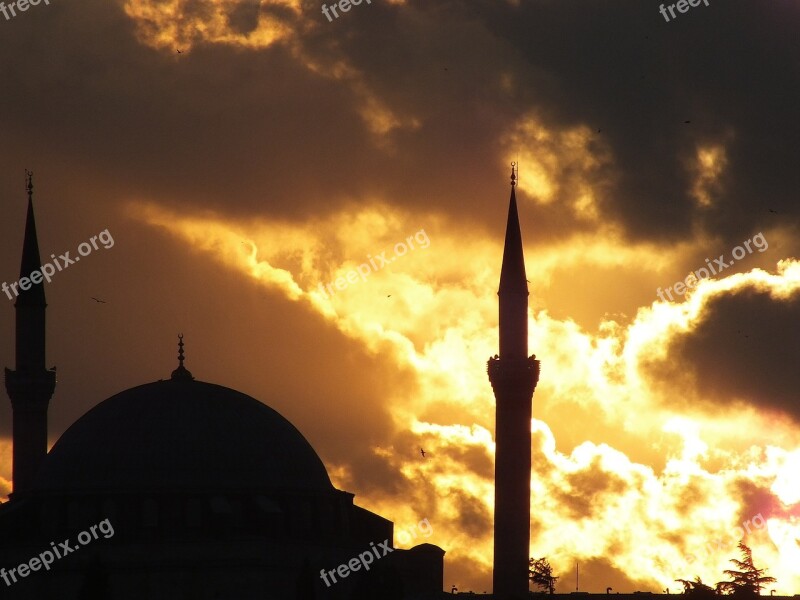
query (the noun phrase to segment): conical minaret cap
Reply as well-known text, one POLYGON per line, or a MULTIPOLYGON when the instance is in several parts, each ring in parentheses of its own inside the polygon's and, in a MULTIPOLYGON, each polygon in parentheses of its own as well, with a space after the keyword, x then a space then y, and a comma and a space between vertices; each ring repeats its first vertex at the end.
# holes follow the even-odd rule
POLYGON ((512 162, 511 191, 504 249, 499 288, 498 294, 510 293, 515 294, 528 294, 521 233, 515 193, 516 181, 516 166, 512 162))
MULTIPOLYGON (((20 279, 29 278, 32 272, 40 270, 41 264, 32 198, 33 189, 32 178, 33 172, 26 171, 28 200, 27 216, 20 271, 20 279)), ((33 284, 26 290, 21 288, 15 305, 30 306, 46 306, 44 286, 41 282, 37 284, 33 284)))

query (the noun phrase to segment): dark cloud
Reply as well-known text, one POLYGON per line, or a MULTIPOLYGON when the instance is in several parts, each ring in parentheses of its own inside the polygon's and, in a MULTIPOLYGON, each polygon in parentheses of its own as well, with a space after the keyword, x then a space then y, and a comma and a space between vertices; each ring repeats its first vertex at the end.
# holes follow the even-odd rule
POLYGON ((691 515, 697 507, 703 504, 708 500, 709 494, 707 483, 700 478, 687 478, 685 482, 681 487, 675 503, 674 508, 679 515, 683 517, 687 517, 691 515))
MULTIPOLYGON (((734 399, 739 399, 758 409, 788 414, 800 422, 800 411, 796 399, 796 391, 800 383, 800 374, 792 365, 792 357, 800 356, 800 340, 788 323, 800 322, 800 293, 786 298, 777 297, 750 284, 730 292, 717 294, 710 299, 699 323, 691 332, 675 337, 670 345, 668 362, 651 365, 647 370, 663 382, 684 380, 688 373, 702 398, 709 403, 729 409, 735 409, 734 399)), ((678 393, 669 398, 676 406, 686 406, 686 400, 678 393)))
MULTIPOLYGON (((800 515, 800 503, 789 506, 784 505, 778 497, 767 486, 758 484, 744 479, 739 479, 731 483, 736 495, 741 499, 742 505, 737 526, 743 527, 746 522, 753 523, 754 517, 761 515, 762 519, 775 518, 784 519, 800 515)), ((758 530, 759 521, 757 520, 755 524, 758 530)), ((764 527, 763 523, 760 528, 764 527)))
POLYGON ((350 486, 345 486, 348 490, 367 497, 374 501, 384 498, 410 497, 414 483, 406 478, 400 470, 396 461, 389 457, 378 455, 366 448, 351 453, 346 459, 350 476, 349 480, 350 486))
POLYGON ((622 479, 619 475, 603 468, 601 456, 595 456, 590 464, 583 470, 566 474, 564 486, 554 490, 555 497, 560 505, 568 510, 571 518, 576 519, 592 518, 598 508, 605 505, 605 496, 618 496, 629 488, 630 484, 622 479))
POLYGON ((494 476, 494 463, 493 458, 489 455, 485 446, 475 445, 465 446, 449 445, 438 452, 461 464, 469 471, 475 475, 488 480, 493 480, 494 476))
POLYGON ((493 531, 493 517, 482 500, 461 490, 454 489, 449 492, 448 497, 452 500, 457 513, 457 518, 452 525, 460 532, 477 540, 491 536, 493 531))
MULTIPOLYGON (((226 19, 233 35, 250 33, 259 19, 281 18, 294 32, 290 40, 262 49, 235 49, 223 44, 198 41, 191 53, 159 52, 142 46, 120 4, 89 0, 83 4, 41 7, 5 24, 0 52, 25 58, 0 64, 5 90, 0 103, 0 125, 7 134, 3 164, 15 164, 22 155, 51 170, 64 159, 106 180, 117 195, 145 195, 163 202, 222 208, 226 211, 304 216, 349 199, 381 194, 411 209, 433 206, 471 220, 485 220, 495 195, 500 141, 522 115, 534 110, 549 127, 566 128, 581 124, 601 130, 615 164, 616 184, 600 193, 605 218, 621 222, 630 238, 677 240, 690 235, 693 221, 731 241, 774 219, 764 206, 780 211, 783 224, 796 216, 798 122, 793 115, 800 96, 800 77, 795 44, 797 7, 787 1, 764 4, 743 0, 696 9, 667 24, 654 6, 633 2, 543 2, 513 3, 450 1, 446 5, 412 2, 405 6, 373 4, 328 24, 310 2, 299 16, 266 2, 244 1, 233 5, 226 19), (699 143, 726 142, 729 162, 722 182, 723 202, 699 211, 687 194, 691 184, 683 165, 699 143), (365 90, 401 120, 415 119, 419 126, 394 129, 378 145, 358 112, 366 103, 357 90, 365 90), (349 66, 356 75, 335 80, 323 73, 337 62, 349 66), (318 73, 307 68, 303 55, 324 68, 318 73)), ((538 242, 553 237, 549 210, 528 211, 538 242)), ((184 5, 186 15, 211 18, 211 2, 184 5)), ((577 189, 565 186, 558 201, 572 200, 577 189)), ((75 186, 75 167, 58 184, 75 186)), ((586 226, 567 219, 559 227, 581 228, 586 226)))
POLYGON ((487 28, 516 52, 527 68, 517 68, 523 102, 544 107, 551 123, 565 125, 588 123, 608 136, 621 176, 618 188, 606 198, 608 209, 633 238, 680 239, 691 233, 691 223, 698 218, 709 230, 734 240, 767 220, 764 204, 780 205, 787 219, 796 223, 797 205, 793 198, 800 177, 793 165, 800 153, 797 119, 792 116, 800 96, 800 65, 795 42, 798 5, 787 1, 765 5, 746 0, 734 1, 696 9, 667 24, 659 14, 657 4, 626 2, 533 2, 498 10, 496 3, 485 3, 479 12, 487 28), (733 132, 724 182, 724 201, 709 211, 696 211, 686 194, 689 184, 681 162, 701 143, 724 139, 733 132), (551 86, 533 86, 533 75, 543 70, 558 83, 551 86))
POLYGON ((240 34, 248 34, 255 30, 258 26, 261 4, 260 0, 252 0, 248 2, 244 2, 234 5, 228 17, 228 23, 233 30, 240 34))

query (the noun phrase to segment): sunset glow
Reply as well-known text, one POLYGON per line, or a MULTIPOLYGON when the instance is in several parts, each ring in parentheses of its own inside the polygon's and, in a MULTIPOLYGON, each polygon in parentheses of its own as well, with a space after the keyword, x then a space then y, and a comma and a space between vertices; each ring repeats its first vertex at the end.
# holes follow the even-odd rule
MULTIPOLYGON (((800 502, 800 488, 792 475, 800 466, 800 450, 789 453, 768 445, 766 437, 753 436, 758 430, 796 444, 795 427, 751 414, 744 423, 737 412, 703 414, 704 401, 691 371, 664 388, 658 365, 668 362, 671 345, 694 334, 712 314, 710 306, 719 299, 755 290, 790 298, 800 287, 800 263, 782 260, 771 275, 759 269, 700 283, 689 299, 681 303, 654 302, 626 324, 606 319, 595 334, 536 310, 529 322, 531 347, 547 360, 538 390, 534 424, 536 459, 532 475, 532 529, 540 554, 547 554, 560 570, 568 571, 575 560, 607 555, 609 566, 666 586, 689 571, 711 581, 736 551, 737 530, 759 513, 769 522, 769 528, 752 528, 744 537, 786 586, 800 583, 791 561, 799 546, 790 539, 797 528, 766 504, 742 502, 738 489, 748 485, 770 487, 790 511, 800 502), (578 423, 558 415, 573 405, 603 418, 578 424, 585 437, 610 436, 608 443, 583 442, 567 454, 557 451, 554 440, 578 423), (697 408, 679 417, 670 406, 676 391, 697 408), (740 455, 737 431, 750 437, 752 445, 740 455)), ((411 396, 393 395, 389 406, 394 424, 409 448, 424 447, 432 458, 421 463, 395 443, 372 448, 374 456, 401 473, 408 487, 401 498, 369 496, 362 499, 369 508, 395 517, 399 523, 415 519, 410 506, 424 505, 429 494, 437 495, 437 518, 436 543, 449 548, 454 560, 491 567, 492 453, 493 399, 484 379, 483 360, 494 352, 496 320, 493 294, 477 294, 478 288, 495 288, 485 256, 500 255, 500 240, 472 240, 473 251, 448 264, 459 243, 447 233, 447 223, 431 216, 413 218, 382 206, 327 218, 301 229, 260 223, 232 223, 212 218, 185 218, 146 204, 133 204, 131 213, 291 300, 304 304, 371 351, 391 358, 399 368, 414 373, 415 391, 411 396), (329 298, 318 290, 318 281, 329 282, 355 268, 359 257, 377 253, 414 230, 415 222, 440 222, 430 232, 430 248, 416 250, 329 298), (433 265, 448 272, 451 283, 441 282, 433 265)), ((354 474, 343 464, 336 467, 336 485, 346 490, 355 486, 354 474)), ((590 269, 598 254, 572 257, 574 270, 590 269)), ((640 256, 617 255, 618 269, 632 268, 640 256)), ((535 266, 541 261, 530 251, 527 263, 535 266)))
MULTIPOLYGON (((83 414, 121 390, 169 378, 177 366, 176 334, 185 335, 185 363, 197 380, 241 390, 288 419, 319 455, 335 487, 355 495, 354 503, 393 522, 397 548, 429 543, 444 549, 444 591, 481 592, 492 588, 497 404, 486 361, 499 353, 498 293, 513 173, 525 264, 519 271, 519 333, 524 323, 522 276, 528 287, 528 350, 542 365, 533 396, 530 557, 550 560, 558 591, 681 593, 679 578, 717 584, 744 542, 776 581, 761 594, 800 595, 800 247, 799 243, 797 3, 707 3, 665 21, 658 6, 625 1, 374 0, 360 3, 300 0, 97 0, 43 5, 0 20, 3 76, 0 283, 18 284, 29 193, 35 205, 42 264, 106 229, 116 244, 46 282, 46 369, 57 366, 57 385, 46 420, 51 447, 83 414), (430 537, 417 528, 427 518, 430 537)), ((12 493, 12 404, 0 401, 0 500, 12 493)), ((15 294, 2 292, 1 365, 17 369, 15 294)), ((517 419, 519 440, 528 427, 526 414, 517 419)))

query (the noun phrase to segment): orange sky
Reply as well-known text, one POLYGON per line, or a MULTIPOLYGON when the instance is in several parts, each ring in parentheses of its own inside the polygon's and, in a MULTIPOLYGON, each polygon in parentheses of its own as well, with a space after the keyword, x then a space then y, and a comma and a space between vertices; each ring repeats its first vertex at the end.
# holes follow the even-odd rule
MULTIPOLYGON (((16 281, 24 219, 23 167, 35 170, 35 199, 42 256, 64 253, 106 228, 116 241, 47 283, 49 359, 60 375, 50 411, 51 442, 97 402, 127 387, 165 377, 175 366, 176 334, 185 333, 187 364, 196 378, 241 390, 272 406, 299 427, 322 457, 337 487, 356 493, 356 502, 393 520, 398 532, 428 519, 433 534, 423 540, 446 549, 445 584, 482 592, 491 585, 494 400, 484 364, 497 350, 497 292, 512 159, 521 163, 518 197, 530 290, 529 347, 543 365, 533 402, 532 555, 549 557, 564 592, 573 590, 575 561, 581 564, 581 590, 675 590, 677 577, 719 581, 742 536, 783 594, 800 593, 800 411, 797 405, 800 307, 800 263, 796 259, 797 125, 789 124, 800 76, 774 49, 790 42, 797 6, 716 5, 665 24, 652 4, 550 3, 373 1, 328 24, 315 2, 215 0, 88 2, 39 8, 4 24, 0 48, 21 58, 1 64, 3 81, 16 82, 0 101, 0 127, 9 132, 0 174, 4 212, 0 280, 16 281), (735 263, 671 301, 658 295, 691 273, 736 255, 735 263), (745 73, 785 95, 756 94, 745 73), (569 21, 564 40, 551 33, 569 21), (750 26, 737 42, 725 36, 750 26), (579 57, 568 41, 583 40, 579 57)), ((9 492, 10 402, 0 405, 0 492, 9 492)), ((13 304, 0 295, 0 360, 13 365, 13 304)))

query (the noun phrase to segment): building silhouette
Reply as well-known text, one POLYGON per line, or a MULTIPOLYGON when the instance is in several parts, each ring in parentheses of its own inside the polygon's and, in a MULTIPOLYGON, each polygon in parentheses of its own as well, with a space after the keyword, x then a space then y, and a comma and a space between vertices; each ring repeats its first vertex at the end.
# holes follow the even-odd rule
MULTIPOLYGON (((403 600, 439 598, 443 587, 443 549, 424 543, 407 550, 393 549, 393 522, 354 504, 354 494, 335 489, 321 460, 302 434, 280 414, 252 397, 219 385, 198 381, 186 367, 181 337, 177 367, 169 378, 127 389, 96 405, 66 430, 47 454, 47 407, 55 387, 55 369, 45 369, 45 296, 42 282, 21 293, 16 302, 16 370, 6 370, 6 387, 13 406, 13 492, 0 513, 0 598, 31 600, 205 600, 403 600), (66 540, 72 548, 43 569, 41 559, 34 570, 31 559, 56 550, 66 540), (372 553, 371 568, 353 568, 353 558, 372 553), (353 569, 345 576, 338 569, 342 564, 353 569)), ((27 176, 28 208, 20 277, 26 277, 41 266, 33 209, 31 175, 27 176)))
POLYGON ((499 355, 489 359, 487 366, 488 375, 496 398, 494 543, 493 564, 493 592, 496 600, 515 600, 528 596, 529 584, 531 435, 532 395, 539 378, 539 361, 528 355, 528 330, 527 326, 528 292, 520 227, 515 195, 516 171, 512 163, 511 191, 499 289, 499 355))

